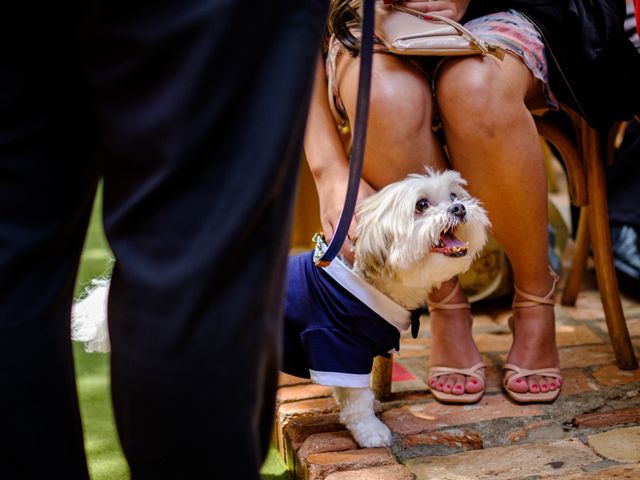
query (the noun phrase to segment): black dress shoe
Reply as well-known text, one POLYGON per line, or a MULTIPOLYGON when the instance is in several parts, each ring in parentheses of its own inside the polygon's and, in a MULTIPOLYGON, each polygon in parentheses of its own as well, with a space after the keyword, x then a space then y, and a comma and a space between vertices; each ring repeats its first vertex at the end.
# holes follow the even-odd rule
POLYGON ((622 289, 627 293, 636 298, 640 298, 640 227, 628 225, 614 225, 611 229, 612 249, 614 264, 618 280, 622 289))

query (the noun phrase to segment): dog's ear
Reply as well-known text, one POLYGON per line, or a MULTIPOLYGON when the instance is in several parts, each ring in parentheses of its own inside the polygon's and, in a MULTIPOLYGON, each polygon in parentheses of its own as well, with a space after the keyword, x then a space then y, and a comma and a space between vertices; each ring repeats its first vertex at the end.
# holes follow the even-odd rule
POLYGON ((393 245, 393 236, 380 229, 370 228, 359 228, 359 234, 356 241, 355 248, 356 253, 355 258, 354 269, 362 273, 367 278, 373 278, 383 275, 391 249, 393 245))
POLYGON ((391 278, 396 268, 390 268, 391 260, 398 245, 403 243, 410 231, 413 220, 413 197, 407 194, 404 183, 397 182, 384 188, 375 194, 363 200, 359 206, 357 214, 358 224, 358 239, 355 246, 355 269, 370 278, 384 276, 391 278))
POLYGON ((358 236, 355 246, 355 258, 354 269, 360 272, 367 278, 379 277, 384 275, 388 276, 388 259, 394 247, 394 243, 398 241, 398 232, 399 226, 402 222, 398 217, 397 211, 399 207, 398 202, 402 190, 399 184, 391 184, 375 194, 368 197, 361 202, 356 212, 358 236))

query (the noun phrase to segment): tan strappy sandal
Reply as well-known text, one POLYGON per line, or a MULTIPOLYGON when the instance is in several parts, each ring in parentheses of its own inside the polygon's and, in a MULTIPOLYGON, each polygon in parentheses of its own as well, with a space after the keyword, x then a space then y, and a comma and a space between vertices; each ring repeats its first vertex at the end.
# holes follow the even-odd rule
MULTIPOLYGON (((552 402, 560 395, 561 383, 557 389, 546 392, 534 392, 519 393, 509 389, 508 384, 513 380, 524 378, 534 375, 556 378, 562 381, 559 368, 525 369, 519 367, 513 364, 508 363, 503 366, 504 376, 503 387, 508 395, 514 400, 520 403, 543 403, 552 402)), ((512 308, 528 308, 543 305, 554 307, 555 303, 553 297, 556 285, 559 279, 558 275, 550 268, 550 272, 553 279, 553 283, 549 292, 543 297, 537 296, 524 292, 514 285, 516 294, 528 301, 512 302, 512 308)), ((509 320, 510 327, 513 333, 516 327, 512 316, 509 320)))
MULTIPOLYGON (((478 402, 482 397, 485 391, 485 375, 484 370, 486 366, 484 362, 480 362, 467 369, 454 368, 441 366, 433 366, 429 367, 429 371, 428 384, 435 399, 443 403, 469 404, 478 402), (482 383, 483 389, 476 393, 469 393, 455 394, 442 392, 431 387, 432 380, 444 375, 451 375, 452 373, 474 378, 482 383)), ((460 285, 457 281, 455 286, 449 294, 444 299, 439 302, 428 302, 428 308, 430 313, 437 310, 458 310, 471 308, 469 302, 459 303, 449 303, 460 289, 460 285)))

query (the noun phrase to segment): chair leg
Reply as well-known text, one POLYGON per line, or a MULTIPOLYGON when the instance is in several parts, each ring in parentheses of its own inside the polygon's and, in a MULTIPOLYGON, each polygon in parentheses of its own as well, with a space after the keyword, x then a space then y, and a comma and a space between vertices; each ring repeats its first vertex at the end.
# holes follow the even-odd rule
POLYGON ((576 239, 576 249, 572 261, 572 265, 567 278, 563 291, 561 299, 561 305, 574 306, 581 286, 588 258, 590 242, 589 231, 589 222, 588 207, 585 206, 580 209, 580 214, 576 239))
POLYGON ((391 393, 393 358, 391 355, 389 358, 378 356, 375 357, 372 372, 372 383, 371 387, 376 398, 382 401, 388 399, 391 393))
POLYGON ((600 142, 597 132, 584 124, 582 130, 582 141, 584 157, 586 164, 588 188, 590 197, 589 216, 589 227, 597 280, 604 309, 609 334, 615 355, 618 367, 624 370, 638 369, 638 363, 630 339, 623 311, 611 253, 611 243, 605 183, 603 167, 600 155, 600 142))

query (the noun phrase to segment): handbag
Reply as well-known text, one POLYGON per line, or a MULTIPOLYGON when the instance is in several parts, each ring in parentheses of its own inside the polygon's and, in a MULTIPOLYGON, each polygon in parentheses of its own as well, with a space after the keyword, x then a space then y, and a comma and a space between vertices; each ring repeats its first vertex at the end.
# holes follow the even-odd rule
POLYGON ((480 54, 484 56, 490 54, 502 60, 505 54, 505 50, 499 46, 483 40, 479 38, 459 23, 437 14, 422 12, 393 3, 378 3, 376 10, 376 35, 390 52, 399 55, 434 56, 454 56, 480 54))

